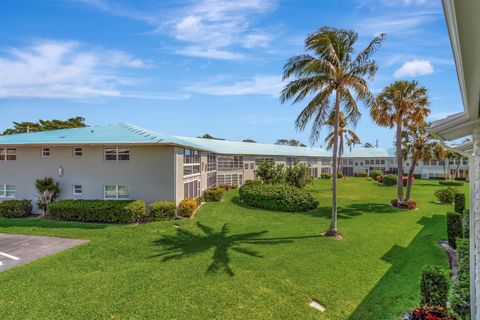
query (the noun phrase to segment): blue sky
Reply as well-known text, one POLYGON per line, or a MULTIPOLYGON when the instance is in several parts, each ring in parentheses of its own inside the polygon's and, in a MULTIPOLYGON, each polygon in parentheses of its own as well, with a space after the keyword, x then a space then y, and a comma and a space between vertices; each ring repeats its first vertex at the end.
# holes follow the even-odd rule
MULTIPOLYGON (((416 79, 429 89, 433 120, 462 110, 454 63, 440 1, 414 0, 374 0, 302 1, 248 0, 231 2, 219 0, 181 1, 136 1, 80 0, 23 1, 5 0, 0 3, 0 130, 10 127, 12 121, 35 121, 39 119, 64 118, 80 115, 85 117, 89 125, 129 122, 166 134, 197 136, 207 132, 215 136, 236 140, 247 138, 269 143, 279 138, 296 138, 308 144, 309 132, 296 132, 293 122, 303 105, 279 104, 278 93, 284 84, 281 80, 282 68, 288 58, 303 51, 303 39, 310 33, 323 26, 355 29, 359 34, 359 49, 378 33, 387 32, 387 38, 375 56, 380 70, 371 85, 372 92, 378 92, 386 85, 398 79, 416 79)), ((379 146, 392 147, 392 130, 374 126, 366 109, 362 109, 363 116, 356 129, 363 143, 379 141, 379 146)), ((322 145, 326 129, 317 145, 322 145)))

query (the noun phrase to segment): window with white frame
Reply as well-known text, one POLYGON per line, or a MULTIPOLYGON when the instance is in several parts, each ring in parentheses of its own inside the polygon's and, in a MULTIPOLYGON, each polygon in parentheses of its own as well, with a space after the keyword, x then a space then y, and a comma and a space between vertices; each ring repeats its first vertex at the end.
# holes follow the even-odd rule
POLYGON ((216 154, 208 153, 207 158, 207 171, 215 171, 217 168, 217 158, 216 154))
POLYGON ((200 196, 201 194, 201 181, 199 180, 194 180, 190 181, 184 182, 184 198, 190 198, 194 199, 200 196))
POLYGON ((327 166, 331 165, 331 160, 329 159, 323 159, 322 158, 321 163, 323 166, 327 166))
POLYGON ((200 173, 200 156, 199 151, 195 150, 188 149, 184 149, 184 176, 186 176, 200 173))
POLYGON ((126 161, 130 160, 130 149, 128 148, 114 147, 104 148, 104 160, 107 161, 126 161))
POLYGON ((42 157, 50 157, 51 153, 51 151, 49 147, 43 147, 41 151, 42 157))
POLYGON ((218 170, 229 170, 242 169, 243 167, 243 156, 218 156, 218 159, 217 164, 218 170))
POLYGON ((15 198, 16 194, 16 186, 14 185, 4 184, 0 184, 0 198, 15 198))
POLYGON ((0 161, 12 161, 16 160, 16 149, 14 148, 0 148, 0 161))
POLYGON ((76 157, 82 157, 83 155, 83 148, 79 147, 74 147, 73 150, 73 156, 76 157))
POLYGON ((298 157, 286 157, 286 165, 289 166, 294 164, 298 162, 300 162, 301 159, 298 157))
POLYGON ((82 185, 74 185, 73 188, 73 195, 82 195, 83 191, 82 185))
POLYGON ((216 186, 217 181, 217 177, 215 172, 211 173, 208 173, 207 176, 207 188, 211 188, 216 186))
POLYGON ((218 185, 242 185, 243 183, 243 174, 226 174, 224 175, 218 175, 217 179, 218 185))
POLYGON ((254 169, 254 165, 256 165, 252 162, 251 164, 250 162, 250 169, 253 170, 254 169))
POLYGON ((274 159, 270 157, 264 157, 260 158, 256 158, 255 160, 255 164, 259 165, 260 163, 265 162, 274 162, 274 159))
POLYGON ((104 186, 104 198, 107 199, 129 199, 130 191, 128 186, 122 185, 108 185, 104 186))

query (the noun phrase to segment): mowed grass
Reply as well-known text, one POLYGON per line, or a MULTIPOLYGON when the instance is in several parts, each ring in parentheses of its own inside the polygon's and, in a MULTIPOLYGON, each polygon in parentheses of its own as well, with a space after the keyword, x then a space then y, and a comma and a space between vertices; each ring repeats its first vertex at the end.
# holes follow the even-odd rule
MULTIPOLYGON (((0 319, 398 319, 401 313, 416 305, 419 297, 419 275, 423 264, 449 265, 447 257, 436 242, 446 237, 445 213, 452 210, 452 206, 435 204, 433 193, 438 187, 438 181, 417 181, 413 193, 420 209, 416 211, 393 210, 388 203, 395 195, 395 187, 384 187, 363 178, 350 178, 339 181, 339 228, 346 238, 342 241, 329 240, 318 235, 329 226, 330 206, 330 181, 318 180, 309 188, 320 200, 321 208, 311 213, 282 213, 249 208, 238 201, 238 191, 230 191, 222 203, 209 203, 200 208, 195 220, 151 223, 143 225, 108 225, 59 222, 34 219, 0 219, 0 232, 56 236, 89 239, 89 243, 8 271, 0 273, 0 319), (326 306, 326 312, 320 313, 307 305, 312 297, 326 306)), ((468 194, 466 185, 462 189, 468 194)))

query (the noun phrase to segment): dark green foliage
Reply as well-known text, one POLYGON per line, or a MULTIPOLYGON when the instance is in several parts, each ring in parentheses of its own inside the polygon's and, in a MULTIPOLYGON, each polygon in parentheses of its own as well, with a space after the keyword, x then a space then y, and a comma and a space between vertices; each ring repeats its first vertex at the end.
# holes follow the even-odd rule
POLYGON ((456 238, 462 237, 463 233, 462 221, 463 217, 462 214, 455 212, 450 212, 448 213, 447 214, 447 226, 448 242, 451 247, 456 248, 456 238))
POLYGON ((388 174, 383 176, 382 183, 386 186, 392 186, 397 185, 397 176, 392 174, 388 174))
POLYGON ((414 179, 419 180, 417 179, 422 179, 422 178, 421 174, 413 174, 414 179))
POLYGON ((300 163, 296 163, 287 167, 285 173, 285 179, 286 183, 292 186, 299 188, 304 188, 311 183, 313 179, 310 174, 310 166, 307 164, 300 163))
POLYGON ((470 254, 469 249, 470 243, 468 239, 460 238, 457 241, 457 250, 456 250, 458 266, 458 275, 452 286, 450 301, 451 307, 462 319, 466 319, 470 314, 470 254))
POLYGON ((39 209, 43 210, 45 214, 48 212, 49 207, 51 203, 55 201, 59 194, 60 190, 59 183, 55 181, 52 177, 44 177, 46 178, 36 180, 35 185, 37 190, 38 200, 37 206, 38 204, 39 209))
POLYGON ((449 286, 449 281, 447 275, 441 267, 437 266, 429 265, 425 265, 422 270, 421 282, 420 287, 420 294, 421 298, 420 303, 422 305, 438 306, 445 307, 447 306, 447 298, 449 286))
POLYGON ((0 202, 0 217, 9 218, 13 218, 24 217, 30 215, 32 210, 32 204, 30 200, 7 200, 0 202))
POLYGON ((257 169, 255 170, 256 176, 266 184, 276 184, 285 182, 285 178, 284 165, 282 164, 276 164, 270 161, 264 161, 259 164, 257 169))
POLYGON ((367 173, 359 172, 353 174, 355 175, 353 176, 358 177, 367 177, 367 173))
POLYGON ((434 192, 435 197, 436 196, 440 203, 446 204, 450 204, 454 202, 455 194, 457 194, 457 189, 450 186, 447 187, 438 189, 434 192))
POLYGON ((215 188, 208 189, 204 191, 203 197, 206 202, 219 201, 220 201, 224 198, 223 197, 225 190, 221 188, 217 187, 215 188))
POLYGON ((306 190, 283 184, 272 185, 260 184, 246 184, 239 189, 240 199, 252 207, 254 207, 280 211, 295 212, 307 211, 318 207, 318 201, 315 200, 310 193, 306 190))
POLYGON ((49 208, 49 214, 53 217, 62 220, 96 222, 119 223, 133 223, 143 219, 146 217, 146 206, 144 200, 60 200, 59 201, 52 203, 49 208))
POLYGON ((383 172, 379 170, 373 170, 370 172, 370 176, 373 180, 377 181, 376 180, 378 176, 382 176, 383 174, 383 172))
POLYGON ((470 213, 469 209, 466 209, 463 214, 462 227, 463 225, 463 237, 468 239, 469 238, 470 224, 470 213))
POLYGON ((446 186, 463 186, 464 184, 464 182, 456 180, 440 180, 439 183, 439 185, 446 186))
POLYGON ((158 201, 160 202, 155 202, 150 205, 150 216, 151 220, 156 221, 167 220, 171 220, 175 218, 176 214, 176 205, 174 202, 168 201, 158 201))
POLYGON ((465 208, 465 194, 463 193, 456 193, 454 197, 454 207, 455 212, 462 213, 464 212, 465 208))
POLYGON ((276 145, 280 145, 295 146, 306 147, 306 145, 302 143, 298 140, 292 139, 278 139, 275 143, 276 145))
POLYGON ((343 173, 338 173, 337 176, 337 178, 343 178, 344 177, 343 173))
POLYGON ((86 127, 85 120, 83 117, 75 117, 64 121, 55 119, 51 120, 39 120, 39 122, 13 122, 14 128, 7 129, 2 133, 5 135, 10 134, 25 133, 29 131, 32 132, 53 130, 60 129, 66 129, 82 127, 86 127))
POLYGON ((331 175, 327 173, 321 173, 320 176, 321 179, 327 179, 327 180, 331 179, 331 175))

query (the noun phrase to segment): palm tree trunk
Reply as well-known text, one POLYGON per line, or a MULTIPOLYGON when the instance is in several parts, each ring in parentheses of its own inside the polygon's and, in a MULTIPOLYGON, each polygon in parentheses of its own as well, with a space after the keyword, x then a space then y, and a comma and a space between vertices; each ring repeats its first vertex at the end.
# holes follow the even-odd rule
MULTIPOLYGON (((416 156, 414 156, 413 158, 412 156, 412 161, 411 165, 409 169, 407 181, 406 194, 405 199, 406 201, 410 200, 412 184, 411 185, 413 175, 414 173, 415 167, 418 161, 416 156)), ((402 182, 403 184, 403 181, 402 182)))
POLYGON ((403 161, 401 145, 402 141, 402 120, 399 116, 399 120, 397 120, 396 144, 397 168, 398 172, 397 173, 398 176, 397 181, 397 198, 399 202, 403 202, 403 161))
POLYGON ((325 234, 327 236, 338 236, 337 223, 337 168, 338 164, 337 160, 338 154, 338 142, 339 120, 340 98, 340 93, 337 88, 336 93, 335 107, 334 114, 335 118, 334 131, 333 156, 332 163, 332 172, 335 174, 332 174, 332 205, 331 222, 330 226, 328 230, 325 234))

